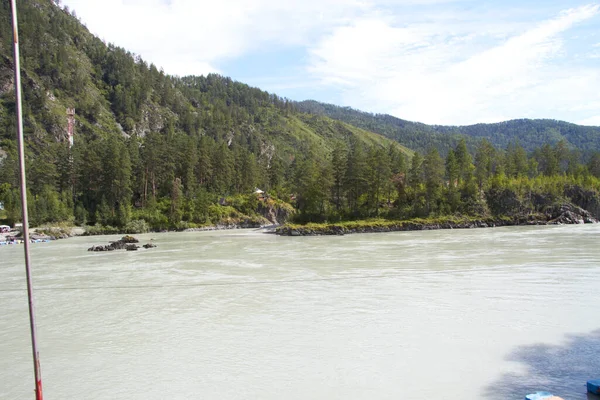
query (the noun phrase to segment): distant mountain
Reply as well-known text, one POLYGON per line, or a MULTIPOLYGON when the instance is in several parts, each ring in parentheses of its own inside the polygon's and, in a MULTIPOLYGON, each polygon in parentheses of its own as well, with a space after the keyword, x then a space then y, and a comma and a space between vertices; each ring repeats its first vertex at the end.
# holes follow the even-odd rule
POLYGON ((562 140, 566 141, 570 147, 580 150, 584 153, 600 149, 600 127, 583 126, 555 120, 541 119, 534 120, 526 119, 521 119, 491 124, 478 124, 467 126, 449 126, 431 125, 403 120, 386 114, 374 114, 353 109, 309 100, 296 103, 298 110, 311 114, 326 116, 365 129, 381 134, 415 150, 426 151, 428 146, 435 146, 443 155, 451 148, 455 147, 457 142, 464 137, 468 146, 472 149, 476 146, 477 142, 484 138, 490 141, 495 147, 504 149, 511 143, 517 141, 528 151, 532 151, 544 144, 555 144, 562 140))

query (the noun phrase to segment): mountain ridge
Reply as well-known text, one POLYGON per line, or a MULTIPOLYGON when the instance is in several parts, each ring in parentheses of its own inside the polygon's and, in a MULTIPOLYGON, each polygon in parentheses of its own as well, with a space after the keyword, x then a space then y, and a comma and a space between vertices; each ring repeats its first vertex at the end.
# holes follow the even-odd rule
POLYGON ((546 143, 553 145, 564 139, 572 148, 580 149, 584 153, 593 150, 600 150, 600 127, 578 125, 573 123, 551 119, 529 119, 523 118, 494 123, 480 123, 468 125, 430 125, 423 123, 406 120, 387 114, 378 114, 311 100, 296 102, 299 110, 319 115, 325 115, 382 134, 416 150, 425 152, 428 146, 434 144, 442 154, 446 154, 449 149, 455 146, 464 136, 470 149, 473 150, 480 139, 486 139, 499 149, 505 149, 508 145, 518 141, 528 152, 546 143))

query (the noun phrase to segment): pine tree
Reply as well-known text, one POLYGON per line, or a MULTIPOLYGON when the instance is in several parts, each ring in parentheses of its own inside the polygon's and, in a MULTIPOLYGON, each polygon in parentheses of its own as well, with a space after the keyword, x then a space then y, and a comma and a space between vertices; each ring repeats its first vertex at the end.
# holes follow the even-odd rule
POLYGON ((597 152, 594 152, 587 164, 587 168, 590 174, 598 178, 600 178, 600 152, 596 151, 597 152))
POLYGON ((559 170, 559 161, 555 151, 550 145, 546 143, 541 148, 536 151, 534 155, 538 163, 538 167, 541 173, 546 176, 552 176, 558 174, 559 170))
POLYGON ((491 144, 487 139, 483 139, 478 146, 477 151, 475 158, 475 177, 477 181, 478 186, 480 190, 486 185, 488 180, 491 176, 493 172, 493 161, 495 153, 495 150, 491 144))
POLYGON ((169 216, 169 221, 172 226, 176 226, 180 223, 182 219, 183 198, 183 192, 181 180, 180 178, 176 178, 173 180, 170 200, 171 200, 171 204, 169 216))
POLYGON ((423 161, 423 157, 420 153, 416 152, 413 157, 411 163, 411 167, 408 174, 408 184, 414 189, 424 182, 423 175, 422 167, 423 161))
POLYGON ((364 147, 362 143, 355 139, 350 142, 350 149, 347 160, 345 178, 347 198, 349 207, 352 213, 357 214, 361 205, 360 200, 361 196, 367 191, 367 178, 366 174, 367 166, 367 161, 364 147))
POLYGON ((444 163, 436 148, 431 147, 426 154, 423 164, 423 169, 425 180, 426 193, 427 211, 428 214, 438 210, 437 204, 441 197, 444 172, 444 163))
POLYGON ((527 176, 528 170, 528 165, 527 154, 525 150, 517 141, 513 143, 509 144, 506 150, 505 165, 505 169, 507 176, 512 177, 527 176))
POLYGON ((333 184, 332 185, 332 201, 338 213, 343 208, 345 178, 347 166, 347 147, 340 143, 336 143, 331 155, 332 173, 333 184))
POLYGON ((472 178, 473 174, 474 167, 472 163, 472 158, 467 148, 465 139, 463 137, 459 142, 455 149, 455 153, 456 159, 458 165, 459 177, 458 175, 459 184, 468 184, 472 178))
POLYGON ((202 136, 199 143, 198 160, 196 165, 195 174, 198 179, 199 186, 206 186, 211 181, 213 174, 213 151, 215 143, 212 139, 206 136, 202 136))
POLYGON ((217 147, 216 151, 213 156, 212 163, 214 170, 212 178, 212 188, 218 195, 226 195, 231 193, 234 186, 235 160, 233 154, 229 149, 225 142, 221 142, 217 147))
POLYGON ((391 174, 390 161, 388 157, 388 152, 382 148, 378 148, 372 147, 369 152, 369 157, 367 174, 368 180, 368 200, 367 204, 371 212, 378 216, 379 214, 379 206, 382 194, 386 193, 391 179, 391 174))

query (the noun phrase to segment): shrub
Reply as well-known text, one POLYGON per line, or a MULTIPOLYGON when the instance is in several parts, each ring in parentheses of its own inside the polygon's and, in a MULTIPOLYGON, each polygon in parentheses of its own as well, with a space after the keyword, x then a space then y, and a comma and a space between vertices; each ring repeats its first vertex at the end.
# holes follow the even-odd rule
POLYGON ((119 228, 111 226, 105 226, 98 224, 95 225, 86 227, 86 229, 84 235, 87 236, 100 235, 117 234, 121 232, 119 228))
POLYGON ((141 219, 137 219, 129 222, 126 225, 124 231, 128 234, 146 233, 150 231, 150 227, 149 225, 145 220, 141 219))

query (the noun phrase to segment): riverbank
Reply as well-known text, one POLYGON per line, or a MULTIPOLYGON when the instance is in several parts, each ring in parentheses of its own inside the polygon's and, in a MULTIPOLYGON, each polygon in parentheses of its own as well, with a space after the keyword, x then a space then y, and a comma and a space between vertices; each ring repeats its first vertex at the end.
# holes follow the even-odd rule
MULTIPOLYGON (((275 229, 280 225, 274 224, 266 224, 242 222, 240 223, 218 224, 170 231, 165 230, 159 231, 147 230, 139 232, 132 232, 110 227, 110 229, 104 229, 96 227, 38 227, 30 229, 30 239, 34 242, 46 242, 78 236, 122 235, 131 234, 169 232, 193 232, 216 231, 242 229, 250 229, 263 230, 267 233, 275 233, 275 229)), ((20 230, 13 230, 4 234, 0 234, 0 244, 4 244, 23 243, 22 234, 20 230)))
MULTIPOLYGON (((447 229, 466 229, 507 226, 573 224, 598 223, 597 217, 584 209, 572 204, 566 203, 549 208, 544 212, 504 216, 446 216, 427 218, 417 218, 406 220, 373 219, 330 223, 317 223, 299 224, 287 223, 282 225, 274 224, 265 219, 249 219, 235 220, 229 219, 218 224, 172 230, 171 232, 197 232, 242 229, 255 229, 284 236, 347 235, 345 234, 447 229)), ((113 227, 96 226, 86 227, 51 227, 33 228, 31 232, 50 240, 60 239, 75 236, 88 236, 122 234, 134 234, 154 232, 167 232, 167 230, 157 231, 149 229, 146 223, 135 225, 144 229, 132 231, 113 227)))
MULTIPOLYGON (((85 231, 85 228, 79 227, 35 227, 30 229, 29 237, 32 243, 53 241, 54 240, 70 238, 71 237, 84 235, 85 231)), ((11 231, 1 234, 0 235, 0 244, 11 244, 22 243, 23 241, 22 233, 20 229, 12 229, 11 231)))
POLYGON ((469 229, 508 226, 543 225, 599 223, 588 211, 567 204, 558 209, 558 215, 548 214, 533 214, 516 216, 488 217, 458 217, 452 216, 422 219, 418 218, 407 220, 392 220, 378 219, 342 222, 338 223, 311 223, 304 225, 286 224, 275 229, 275 234, 282 236, 307 236, 330 235, 342 235, 358 233, 373 233, 403 231, 435 230, 440 229, 469 229))
POLYGON ((134 231, 125 229, 121 229, 113 227, 99 227, 97 226, 85 228, 78 228, 82 230, 81 236, 117 235, 131 234, 152 233, 181 232, 195 232, 216 231, 242 229, 267 229, 272 230, 279 226, 278 224, 259 222, 255 222, 241 221, 243 222, 231 223, 225 223, 201 226, 197 227, 177 229, 167 230, 169 229, 157 230, 147 229, 134 231))

